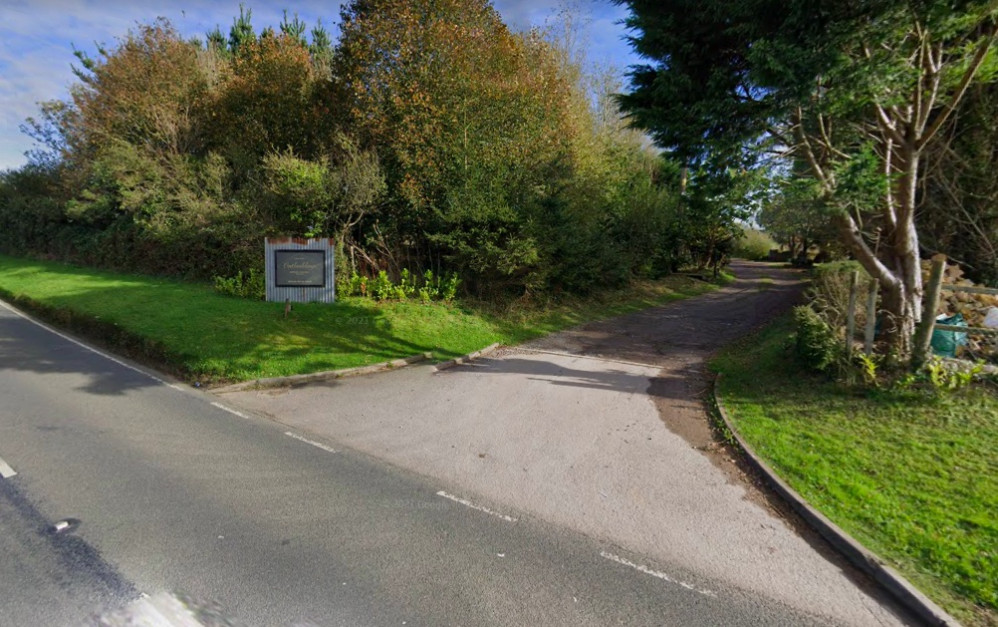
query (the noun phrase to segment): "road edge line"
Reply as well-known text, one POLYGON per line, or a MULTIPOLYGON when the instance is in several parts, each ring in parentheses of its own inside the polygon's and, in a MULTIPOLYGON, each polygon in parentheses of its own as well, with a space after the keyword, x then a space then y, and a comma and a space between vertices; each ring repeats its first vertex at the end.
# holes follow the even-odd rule
POLYGON ((706 596, 717 598, 718 594, 714 591, 707 589, 699 588, 694 585, 684 581, 676 579, 663 571, 656 570, 646 565, 634 562, 610 552, 604 550, 600 552, 600 556, 608 560, 628 567, 640 572, 678 586, 690 591, 706 596))
POLYGON ((285 431, 284 435, 298 441, 303 442, 326 452, 335 454, 339 452, 339 451, 327 445, 317 441, 306 438, 291 431, 285 431))
POLYGON ((121 358, 90 345, 81 339, 76 338, 68 333, 64 332, 49 324, 39 320, 4 300, 0 298, 0 306, 6 309, 15 315, 75 345, 127 369, 145 376, 156 382, 179 391, 184 391, 179 385, 159 377, 135 365, 128 363, 121 358))
POLYGON ((735 443, 745 456, 746 461, 764 477, 778 495, 782 498, 816 531, 849 561, 876 581, 906 608, 928 624, 941 627, 962 627, 961 623, 932 601, 878 556, 861 544, 815 508, 791 487, 769 466, 759 457, 734 426, 722 404, 718 390, 718 385, 722 377, 720 372, 713 382, 711 391, 715 406, 720 417, 735 443))
POLYGON ((449 493, 444 490, 438 490, 436 495, 462 505, 470 509, 478 511, 511 523, 516 523, 519 519, 477 504, 469 500, 449 493))

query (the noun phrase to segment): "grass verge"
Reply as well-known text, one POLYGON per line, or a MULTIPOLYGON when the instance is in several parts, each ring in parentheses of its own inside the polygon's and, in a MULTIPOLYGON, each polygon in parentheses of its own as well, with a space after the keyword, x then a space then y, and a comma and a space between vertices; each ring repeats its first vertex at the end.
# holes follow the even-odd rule
POLYGON ((587 299, 571 298, 530 305, 487 306, 482 303, 425 305, 414 302, 377 303, 363 298, 344 298, 333 304, 295 304, 290 315, 284 318, 284 304, 239 299, 216 294, 210 286, 152 277, 114 273, 50 262, 0 256, 0 295, 48 320, 147 363, 160 367, 189 380, 216 383, 300 374, 366 365, 429 351, 438 359, 452 358, 494 343, 513 344, 582 322, 608 317, 709 291, 717 285, 678 276, 655 282, 641 282, 625 290, 602 292, 587 299))
POLYGON ((730 347, 714 359, 712 368, 724 374, 719 392, 730 417, 749 444, 801 495, 842 528, 889 563, 935 601, 968 625, 998 625, 998 440, 998 399, 992 391, 977 388, 944 395, 909 391, 858 391, 828 380, 802 374, 785 347, 793 326, 786 316, 749 339, 730 347))

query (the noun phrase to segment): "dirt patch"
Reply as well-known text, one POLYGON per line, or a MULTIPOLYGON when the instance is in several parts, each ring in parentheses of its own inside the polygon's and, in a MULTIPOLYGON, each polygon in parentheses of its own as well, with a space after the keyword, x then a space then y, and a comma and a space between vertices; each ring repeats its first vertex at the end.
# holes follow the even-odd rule
POLYGON ((847 566, 842 557, 777 495, 744 459, 741 452, 727 443, 712 418, 713 374, 706 368, 710 357, 721 348, 757 329, 800 302, 806 278, 802 271, 763 263, 736 261, 730 266, 737 278, 735 282, 713 293, 562 332, 525 344, 524 348, 631 362, 661 368, 647 390, 664 425, 702 454, 726 476, 728 482, 745 488, 744 498, 770 512, 832 562, 841 565, 850 578, 866 587, 874 585, 865 574, 847 566))
POLYGON ((639 363, 660 368, 658 376, 652 379, 648 391, 664 425, 687 442, 723 472, 728 481, 746 488, 746 498, 785 519, 801 534, 806 532, 781 500, 770 492, 750 468, 740 460, 740 453, 725 443, 711 420, 710 398, 714 375, 707 370, 708 359, 720 348, 758 328, 800 301, 805 279, 802 271, 764 263, 736 261, 730 266, 738 280, 716 292, 561 332, 526 344, 524 348, 639 363))
POLYGON ((805 278, 801 271, 763 263, 736 261, 730 266, 737 278, 735 282, 713 293, 554 334, 526 344, 524 348, 618 360, 654 366, 661 369, 648 390, 665 425, 696 449, 702 452, 733 481, 744 482, 744 473, 733 460, 734 454, 715 436, 704 396, 711 390, 712 374, 707 371, 707 361, 715 351, 761 326, 800 300, 805 278))

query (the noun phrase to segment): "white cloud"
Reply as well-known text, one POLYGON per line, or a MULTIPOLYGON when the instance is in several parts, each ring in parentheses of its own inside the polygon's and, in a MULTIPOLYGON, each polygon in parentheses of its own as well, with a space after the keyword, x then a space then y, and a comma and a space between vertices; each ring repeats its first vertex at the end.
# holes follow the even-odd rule
MULTIPOLYGON (((201 37, 218 25, 225 34, 239 12, 239 0, 145 0, 137 3, 132 0, 0 0, 2 17, 0 24, 0 169, 24 164, 23 152, 32 148, 31 141, 18 130, 26 117, 37 114, 37 101, 68 98, 68 88, 75 80, 70 67, 75 61, 73 47, 92 55, 96 54, 95 42, 111 47, 138 23, 147 23, 159 16, 167 17, 184 36, 201 37)), ((496 0, 496 6, 505 21, 517 30, 544 25, 567 6, 588 23, 585 47, 589 60, 622 68, 636 61, 621 38, 625 30, 615 22, 625 15, 624 9, 605 1, 589 0, 496 0)), ((286 5, 311 27, 319 16, 334 37, 341 3, 335 0, 306 0, 295 2, 258 2, 243 0, 252 11, 252 22, 258 31, 268 25, 277 26, 286 5)))
MULTIPOLYGON (((190 0, 183 2, 156 0, 137 3, 123 0, 3 0, 3 20, 0 24, 0 168, 16 167, 26 162, 23 153, 32 148, 32 140, 18 131, 26 117, 37 115, 37 101, 68 98, 69 86, 76 81, 70 66, 78 63, 73 54, 74 47, 94 56, 98 44, 113 48, 118 40, 139 23, 147 23, 161 16, 167 18, 186 37, 202 37, 217 25, 226 33, 239 12, 239 1, 211 2, 207 0, 190 0)), ((338 18, 339 3, 310 0, 297 3, 297 14, 312 27, 320 14, 328 28, 338 18)), ((245 3, 252 9, 252 21, 258 31, 269 25, 277 27, 282 17, 283 5, 260 5, 251 1, 245 3)))

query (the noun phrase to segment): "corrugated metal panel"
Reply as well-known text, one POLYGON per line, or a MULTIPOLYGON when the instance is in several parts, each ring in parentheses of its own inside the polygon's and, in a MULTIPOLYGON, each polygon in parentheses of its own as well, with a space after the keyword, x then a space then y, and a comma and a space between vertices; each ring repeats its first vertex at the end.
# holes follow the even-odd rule
POLYGON ((334 241, 329 238, 310 239, 298 238, 265 238, 266 287, 266 300, 276 302, 319 302, 330 303, 335 300, 334 264, 334 241))

